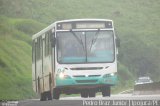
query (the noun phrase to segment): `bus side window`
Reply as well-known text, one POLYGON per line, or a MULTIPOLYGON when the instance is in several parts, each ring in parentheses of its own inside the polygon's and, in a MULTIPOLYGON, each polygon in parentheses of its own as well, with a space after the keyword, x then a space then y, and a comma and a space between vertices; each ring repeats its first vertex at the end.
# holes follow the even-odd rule
POLYGON ((33 40, 32 45, 32 61, 34 64, 35 60, 35 40, 33 40))
POLYGON ((37 37, 36 49, 35 47, 36 51, 36 61, 38 61, 38 56, 39 58, 38 53, 38 46, 39 42, 37 37))
POLYGON ((51 45, 52 33, 53 32, 49 31, 49 40, 48 38, 49 46, 48 44, 49 50, 49 55, 51 55, 51 45))
POLYGON ((45 57, 48 56, 48 34, 46 32, 45 37, 45 57))
POLYGON ((40 58, 40 38, 38 38, 38 61, 40 58))
POLYGON ((51 49, 50 45, 51 47, 50 38, 50 34, 52 33, 48 32, 44 35, 46 35, 45 40, 45 56, 46 56, 50 55, 51 49))
POLYGON ((42 37, 40 37, 39 40, 39 59, 42 59, 42 37))
POLYGON ((36 60, 37 62, 40 58, 40 38, 37 38, 36 49, 36 60))

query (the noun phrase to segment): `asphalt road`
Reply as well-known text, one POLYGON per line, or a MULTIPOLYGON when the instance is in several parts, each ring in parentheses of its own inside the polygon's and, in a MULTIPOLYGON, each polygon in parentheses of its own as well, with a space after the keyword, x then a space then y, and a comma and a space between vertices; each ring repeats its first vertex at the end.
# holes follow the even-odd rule
POLYGON ((98 96, 95 98, 89 98, 73 97, 66 97, 62 98, 59 100, 46 101, 32 100, 19 101, 18 105, 16 106, 160 106, 160 95, 138 95, 124 94, 121 94, 117 95, 113 95, 110 97, 106 97, 98 96))

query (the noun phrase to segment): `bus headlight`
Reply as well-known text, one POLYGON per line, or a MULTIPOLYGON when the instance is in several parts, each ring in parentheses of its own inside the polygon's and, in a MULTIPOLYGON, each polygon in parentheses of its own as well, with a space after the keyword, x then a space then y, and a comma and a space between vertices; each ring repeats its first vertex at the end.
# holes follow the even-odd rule
POLYGON ((64 73, 60 73, 59 76, 60 79, 64 79, 64 75, 65 77, 64 73))
POLYGON ((113 76, 116 74, 112 73, 109 75, 113 76))
POLYGON ((103 78, 112 77, 116 75, 116 73, 111 73, 109 74, 105 74, 103 77, 103 78))
POLYGON ((65 73, 59 73, 58 76, 60 79, 69 79, 72 78, 68 75, 63 74, 65 73))

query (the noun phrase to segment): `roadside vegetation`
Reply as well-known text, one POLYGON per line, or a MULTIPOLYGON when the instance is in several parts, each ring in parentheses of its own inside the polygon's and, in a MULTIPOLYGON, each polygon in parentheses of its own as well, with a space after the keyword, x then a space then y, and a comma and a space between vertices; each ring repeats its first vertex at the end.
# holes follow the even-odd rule
POLYGON ((22 19, 14 19, 8 18, 4 16, 0 16, 1 23, 0 24, 0 100, 7 99, 11 99, 11 100, 15 99, 19 99, 28 98, 32 97, 34 94, 32 90, 32 85, 31 78, 32 80, 31 73, 31 35, 28 34, 32 34, 41 29, 45 26, 44 25, 32 20, 22 19), (32 25, 32 29, 31 29, 30 25, 32 25), (34 28, 34 31, 31 30, 33 30, 34 28), (23 27, 24 25, 24 29, 23 27))

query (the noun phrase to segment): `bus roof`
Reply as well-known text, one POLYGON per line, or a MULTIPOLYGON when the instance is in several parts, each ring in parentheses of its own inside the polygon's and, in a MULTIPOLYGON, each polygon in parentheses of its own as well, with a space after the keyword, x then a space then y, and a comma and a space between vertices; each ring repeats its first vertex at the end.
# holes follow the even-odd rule
POLYGON ((81 21, 110 21, 114 22, 112 20, 106 19, 68 19, 70 20, 65 20, 57 21, 53 23, 39 32, 35 34, 32 36, 32 40, 35 39, 46 32, 54 28, 54 26, 58 23, 64 22, 68 22, 81 21))

